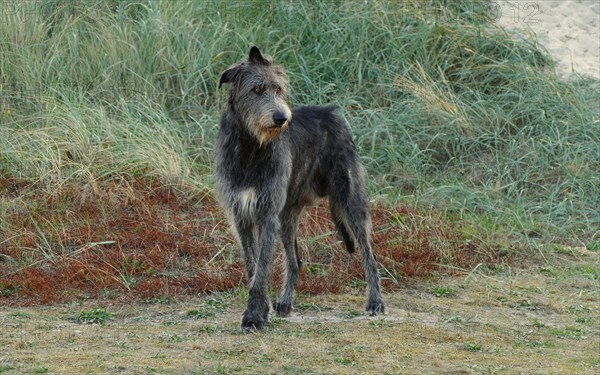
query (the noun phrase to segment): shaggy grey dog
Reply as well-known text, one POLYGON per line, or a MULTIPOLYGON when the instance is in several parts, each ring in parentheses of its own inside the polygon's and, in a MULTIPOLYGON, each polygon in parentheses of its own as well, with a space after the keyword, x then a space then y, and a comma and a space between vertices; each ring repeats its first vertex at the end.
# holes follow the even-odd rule
POLYGON ((378 266, 371 249, 370 240, 371 225, 363 169, 347 123, 332 107, 305 106, 290 110, 287 98, 288 78, 282 68, 274 64, 270 57, 262 55, 257 47, 252 47, 247 59, 238 62, 223 72, 218 85, 228 84, 228 99, 222 114, 215 150, 215 171, 217 195, 228 216, 243 252, 249 289, 248 303, 242 319, 243 331, 261 329, 267 320, 270 306, 267 288, 272 269, 274 251, 279 239, 284 243, 286 262, 285 285, 273 307, 279 316, 287 316, 291 311, 295 288, 301 263, 296 240, 299 216, 304 208, 317 198, 328 197, 333 221, 348 250, 352 253, 356 242, 361 250, 368 288, 366 309, 369 315, 384 313, 384 305, 381 297, 378 266))

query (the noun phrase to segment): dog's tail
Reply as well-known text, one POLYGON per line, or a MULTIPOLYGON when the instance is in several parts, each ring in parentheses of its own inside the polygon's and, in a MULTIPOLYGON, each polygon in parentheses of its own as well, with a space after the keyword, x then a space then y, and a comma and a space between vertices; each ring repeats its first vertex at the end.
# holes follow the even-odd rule
POLYGON ((334 224, 337 231, 342 238, 346 247, 346 248, 349 253, 353 253, 355 248, 355 243, 346 225, 342 219, 341 219, 336 207, 334 203, 330 201, 330 208, 334 224))

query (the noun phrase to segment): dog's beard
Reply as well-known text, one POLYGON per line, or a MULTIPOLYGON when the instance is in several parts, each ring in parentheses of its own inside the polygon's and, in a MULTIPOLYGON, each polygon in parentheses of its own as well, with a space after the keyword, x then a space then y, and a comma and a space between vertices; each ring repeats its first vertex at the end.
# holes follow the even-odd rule
POLYGON ((277 126, 273 124, 272 119, 272 114, 268 114, 258 118, 251 116, 248 117, 247 126, 249 130, 256 139, 261 147, 271 142, 277 138, 280 134, 288 128, 289 120, 285 122, 282 126, 277 126))

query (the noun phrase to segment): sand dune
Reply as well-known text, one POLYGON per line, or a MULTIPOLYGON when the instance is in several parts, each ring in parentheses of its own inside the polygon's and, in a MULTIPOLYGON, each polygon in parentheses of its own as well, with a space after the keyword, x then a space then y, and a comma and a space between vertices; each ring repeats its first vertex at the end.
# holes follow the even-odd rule
POLYGON ((496 23, 517 34, 526 35, 532 31, 536 34, 539 42, 544 46, 557 61, 557 72, 562 77, 567 77, 574 73, 600 78, 600 0, 558 1, 551 1, 501 0, 492 2, 492 6, 496 8, 496 23))

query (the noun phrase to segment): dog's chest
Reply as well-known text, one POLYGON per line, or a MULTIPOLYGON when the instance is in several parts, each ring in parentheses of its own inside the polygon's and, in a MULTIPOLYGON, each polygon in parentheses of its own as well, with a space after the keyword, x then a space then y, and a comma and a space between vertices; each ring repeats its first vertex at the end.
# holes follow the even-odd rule
POLYGON ((279 212, 283 209, 286 198, 292 170, 291 154, 288 140, 283 136, 271 143, 259 148, 255 141, 247 137, 235 136, 226 137, 221 134, 216 154, 216 163, 215 168, 217 189, 222 200, 236 216, 250 219, 279 212))
POLYGON ((232 195, 232 207, 236 216, 252 220, 268 215, 278 214, 283 209, 287 196, 285 186, 281 184, 282 180, 260 180, 252 179, 251 183, 247 183, 239 186, 232 195))
POLYGON ((237 215, 250 219, 273 214, 280 212, 284 208, 291 172, 291 165, 289 152, 282 154, 278 157, 266 157, 262 155, 253 155, 237 156, 235 172, 229 173, 232 193, 232 207, 237 215))

